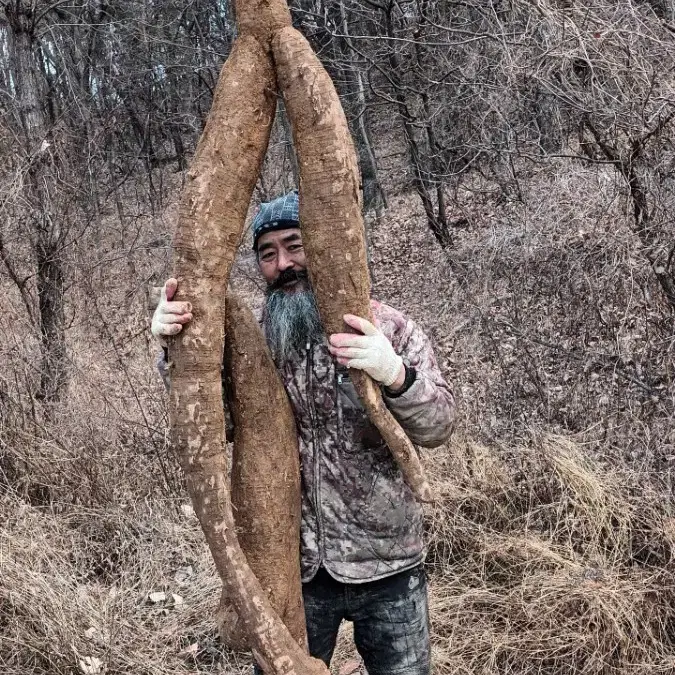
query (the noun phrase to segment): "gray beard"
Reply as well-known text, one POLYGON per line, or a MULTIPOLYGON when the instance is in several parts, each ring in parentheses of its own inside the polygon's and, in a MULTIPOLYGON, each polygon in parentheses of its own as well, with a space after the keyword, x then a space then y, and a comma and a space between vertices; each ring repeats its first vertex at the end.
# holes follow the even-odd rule
POLYGON ((280 289, 267 291, 263 325, 267 341, 276 361, 280 363, 286 362, 294 352, 298 352, 305 347, 307 343, 320 339, 323 335, 323 330, 314 294, 309 290, 292 293, 280 289))

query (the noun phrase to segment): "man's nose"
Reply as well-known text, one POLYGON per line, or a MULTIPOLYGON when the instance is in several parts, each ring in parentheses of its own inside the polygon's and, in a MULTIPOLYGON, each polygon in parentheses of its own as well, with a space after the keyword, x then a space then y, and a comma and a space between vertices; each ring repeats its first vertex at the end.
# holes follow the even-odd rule
POLYGON ((289 256, 285 251, 279 251, 277 258, 277 267, 279 271, 284 271, 293 267, 295 263, 291 256, 289 256))

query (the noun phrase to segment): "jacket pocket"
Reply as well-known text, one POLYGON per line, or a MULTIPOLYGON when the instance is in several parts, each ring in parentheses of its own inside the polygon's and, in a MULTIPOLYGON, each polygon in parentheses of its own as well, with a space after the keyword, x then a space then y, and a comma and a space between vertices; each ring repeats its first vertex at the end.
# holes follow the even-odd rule
POLYGON ((369 419, 356 391, 347 369, 336 369, 335 383, 338 426, 338 431, 343 450, 348 453, 358 452, 365 448, 379 448, 384 446, 384 442, 379 432, 369 419))
POLYGON ((373 467, 375 478, 371 486, 367 502, 360 517, 361 526, 375 539, 372 545, 379 546, 376 540, 381 537, 383 546, 390 545, 393 540, 410 554, 418 545, 421 535, 422 512, 391 456, 379 457, 379 467, 373 467))

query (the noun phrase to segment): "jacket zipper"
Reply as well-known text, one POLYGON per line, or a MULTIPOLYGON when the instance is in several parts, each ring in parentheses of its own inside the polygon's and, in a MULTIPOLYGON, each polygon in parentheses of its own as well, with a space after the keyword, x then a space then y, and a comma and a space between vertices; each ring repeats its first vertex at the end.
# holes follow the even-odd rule
POLYGON ((310 417, 314 466, 314 503, 317 521, 317 535, 319 546, 319 566, 324 558, 324 539, 320 503, 320 454, 315 432, 316 428, 316 421, 313 392, 313 348, 312 344, 308 342, 306 346, 307 350, 307 378, 308 398, 310 417))
POLYGON ((337 412, 338 434, 338 439, 344 451, 343 417, 342 400, 340 393, 340 388, 343 383, 343 374, 338 372, 336 367, 335 374, 335 397, 337 412))

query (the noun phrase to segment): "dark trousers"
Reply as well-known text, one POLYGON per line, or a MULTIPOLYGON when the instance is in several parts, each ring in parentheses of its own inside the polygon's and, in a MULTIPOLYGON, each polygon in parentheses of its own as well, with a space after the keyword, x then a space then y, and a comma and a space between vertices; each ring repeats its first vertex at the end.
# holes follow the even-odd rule
POLYGON ((354 642, 369 675, 430 675, 430 650, 427 590, 424 569, 420 566, 377 581, 358 584, 345 584, 333 579, 325 569, 321 568, 313 579, 303 585, 303 592, 310 654, 329 665, 333 654, 340 624, 344 620, 352 621, 354 626, 354 642))

